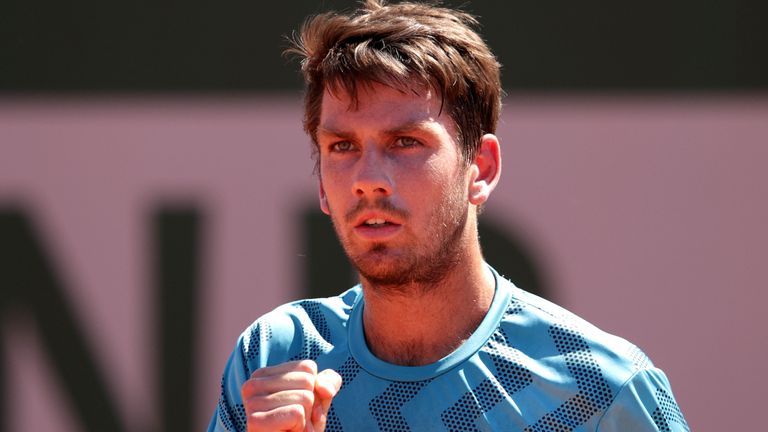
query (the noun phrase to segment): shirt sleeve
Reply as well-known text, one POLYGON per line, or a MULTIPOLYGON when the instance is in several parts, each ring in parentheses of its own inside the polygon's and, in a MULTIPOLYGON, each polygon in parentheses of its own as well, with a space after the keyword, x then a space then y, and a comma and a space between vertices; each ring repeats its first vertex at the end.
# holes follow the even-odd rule
POLYGON ((655 368, 650 368, 637 372, 623 385, 618 394, 601 419, 596 430, 600 432, 645 432, 649 431, 670 432, 691 432, 689 427, 673 396, 669 382, 662 370, 655 368))
POLYGON ((250 375, 243 356, 243 335, 238 340, 236 346, 229 358, 224 370, 221 385, 221 391, 217 405, 208 428, 208 432, 238 432, 246 430, 246 423, 245 412, 241 396, 241 388, 243 383, 247 380, 250 375))

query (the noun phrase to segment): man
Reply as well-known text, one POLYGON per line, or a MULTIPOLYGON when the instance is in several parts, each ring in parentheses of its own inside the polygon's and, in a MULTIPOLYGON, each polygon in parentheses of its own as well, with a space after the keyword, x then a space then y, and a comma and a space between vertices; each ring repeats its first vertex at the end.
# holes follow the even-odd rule
POLYGON ((282 306, 259 319, 242 334, 224 372, 221 398, 208 430, 289 431, 478 431, 684 431, 689 429, 675 402, 666 378, 638 348, 623 339, 604 333, 565 310, 515 287, 484 262, 477 235, 477 215, 499 181, 501 162, 499 142, 494 133, 500 109, 499 65, 481 38, 472 30, 475 20, 464 13, 438 7, 407 3, 387 5, 371 0, 351 15, 324 14, 307 21, 292 52, 299 54, 307 87, 304 125, 313 142, 318 165, 320 206, 331 218, 340 241, 359 274, 361 284, 333 298, 301 301, 282 306))

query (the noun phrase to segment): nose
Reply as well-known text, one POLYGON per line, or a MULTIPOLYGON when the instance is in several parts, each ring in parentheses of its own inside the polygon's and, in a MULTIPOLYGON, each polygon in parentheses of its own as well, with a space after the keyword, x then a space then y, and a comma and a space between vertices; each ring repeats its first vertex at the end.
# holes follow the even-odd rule
POLYGON ((353 193, 359 198, 369 198, 373 199, 388 196, 392 193, 393 185, 386 158, 379 150, 369 147, 364 150, 357 162, 357 167, 353 184, 353 193))

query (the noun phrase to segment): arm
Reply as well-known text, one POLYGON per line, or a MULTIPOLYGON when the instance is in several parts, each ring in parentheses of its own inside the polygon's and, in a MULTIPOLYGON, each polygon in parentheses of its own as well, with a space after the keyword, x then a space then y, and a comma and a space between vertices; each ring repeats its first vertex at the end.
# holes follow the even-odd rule
POLYGON ((221 382, 221 390, 216 408, 208 428, 208 432, 245 432, 246 426, 244 407, 242 402, 240 389, 243 383, 249 378, 249 374, 243 354, 243 338, 241 335, 236 345, 225 366, 221 382))

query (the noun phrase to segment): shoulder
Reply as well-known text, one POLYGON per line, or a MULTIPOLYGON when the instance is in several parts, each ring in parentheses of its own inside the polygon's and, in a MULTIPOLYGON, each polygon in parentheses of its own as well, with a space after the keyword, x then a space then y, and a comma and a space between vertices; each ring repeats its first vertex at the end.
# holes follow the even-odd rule
POLYGON ((561 409, 556 409, 543 417, 552 420, 567 418, 574 421, 579 419, 599 422, 600 431, 687 430, 687 425, 675 401, 667 378, 637 346, 622 338, 604 331, 571 312, 549 301, 520 289, 506 281, 512 293, 511 299, 501 326, 510 345, 521 352, 523 360, 535 371, 543 371, 537 381, 555 383, 569 389, 567 400, 559 401, 553 396, 552 406, 567 407, 580 415, 571 418, 561 409), (628 425, 638 425, 639 429, 627 429, 628 425))
POLYGON ((329 298, 302 300, 285 304, 262 316, 246 328, 239 337, 235 347, 226 364, 221 383, 221 391, 218 404, 208 430, 245 430, 245 415, 240 393, 242 385, 256 369, 299 359, 314 359, 331 350, 334 346, 346 340, 346 324, 352 307, 361 295, 359 287, 355 287, 337 296, 329 298))
POLYGON ((299 300, 282 305, 259 318, 246 328, 238 340, 238 346, 245 362, 254 369, 263 366, 277 364, 299 358, 314 358, 346 338, 346 324, 353 305, 358 301, 362 294, 358 285, 337 296, 325 298, 299 300))
POLYGON ((587 380, 591 382, 576 382, 579 386, 586 384, 595 385, 603 389, 608 400, 638 371, 654 368, 653 364, 639 347, 620 337, 606 332, 564 308, 514 286, 511 282, 505 281, 512 293, 510 302, 500 328, 505 329, 511 344, 533 361, 544 364, 551 370, 556 370, 578 381, 587 380))

